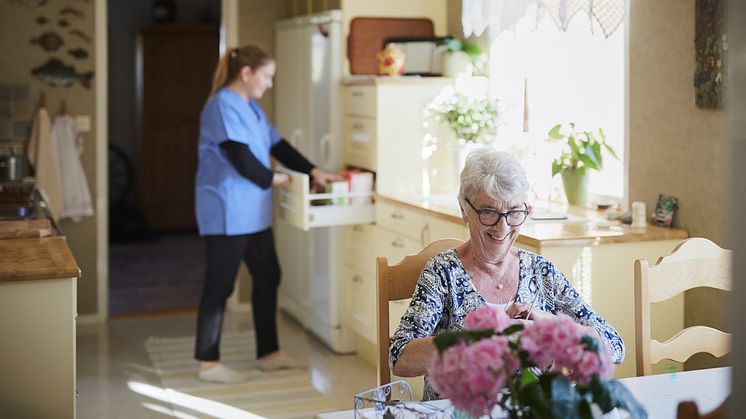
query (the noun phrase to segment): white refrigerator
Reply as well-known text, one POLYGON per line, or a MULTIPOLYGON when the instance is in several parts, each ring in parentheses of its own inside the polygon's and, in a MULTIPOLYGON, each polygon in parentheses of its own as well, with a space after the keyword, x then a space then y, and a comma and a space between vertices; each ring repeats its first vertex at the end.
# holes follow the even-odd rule
MULTIPOLYGON (((342 166, 342 148, 339 119, 340 115, 339 93, 343 62, 342 47, 342 11, 330 11, 324 13, 280 21, 275 24, 275 54, 277 65, 275 81, 275 120, 278 130, 295 147, 318 167, 330 171, 338 171, 342 166)), ((277 248, 282 270, 279 300, 280 309, 290 314, 337 353, 350 353, 355 351, 354 334, 344 321, 346 298, 343 280, 344 227, 319 227, 304 231, 283 221, 276 214, 274 228, 277 248)))

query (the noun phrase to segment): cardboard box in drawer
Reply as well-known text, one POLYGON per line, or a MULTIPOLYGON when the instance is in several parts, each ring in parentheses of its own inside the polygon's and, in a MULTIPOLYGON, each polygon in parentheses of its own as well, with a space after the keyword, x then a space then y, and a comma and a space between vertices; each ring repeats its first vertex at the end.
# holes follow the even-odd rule
MULTIPOLYGON (((374 182, 374 177, 372 172, 357 170, 351 170, 346 173, 346 177, 349 183, 349 188, 350 192, 367 192, 373 190, 374 182)), ((373 201, 371 196, 358 196, 350 198, 352 205, 356 205, 367 204, 373 201)))

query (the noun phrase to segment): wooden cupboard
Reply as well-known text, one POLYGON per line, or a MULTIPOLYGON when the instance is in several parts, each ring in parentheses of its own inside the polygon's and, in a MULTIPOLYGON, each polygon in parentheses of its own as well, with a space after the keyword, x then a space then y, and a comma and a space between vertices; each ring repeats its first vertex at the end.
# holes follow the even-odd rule
POLYGON ((3 338, 0 348, 0 366, 4 379, 0 381, 0 410, 2 417, 15 418, 21 417, 46 418, 76 418, 76 355, 77 279, 80 275, 80 270, 67 245, 65 238, 58 236, 38 239, 16 239, 0 240, 0 328, 3 338))
POLYGON ((213 71, 218 60, 219 35, 216 26, 196 23, 179 23, 156 26, 142 30, 138 36, 137 59, 138 116, 140 133, 138 144, 138 184, 140 201, 150 227, 157 230, 180 229, 192 229, 196 227, 194 211, 194 182, 197 165, 197 148, 200 112, 210 92, 213 71))

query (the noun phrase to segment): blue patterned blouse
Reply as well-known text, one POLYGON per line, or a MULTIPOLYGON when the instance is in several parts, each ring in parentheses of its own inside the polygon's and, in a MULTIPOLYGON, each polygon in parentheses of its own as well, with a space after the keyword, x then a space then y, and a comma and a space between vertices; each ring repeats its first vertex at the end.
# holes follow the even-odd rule
MULTIPOLYGON (((464 317, 471 312, 487 303, 474 287, 455 249, 451 249, 440 253, 429 260, 420 275, 410 304, 392 338, 390 349, 390 365, 392 369, 407 343, 414 339, 437 335, 442 331, 463 329, 464 317)), ((615 329, 585 302, 563 274, 547 259, 534 253, 519 249, 520 269, 518 289, 515 301, 532 303, 538 291, 539 295, 536 307, 553 314, 560 313, 567 314, 581 324, 595 328, 606 343, 612 354, 613 361, 618 364, 624 360, 625 350, 623 340, 615 329)), ((423 400, 438 400, 439 396, 431 387, 426 375, 423 400)))

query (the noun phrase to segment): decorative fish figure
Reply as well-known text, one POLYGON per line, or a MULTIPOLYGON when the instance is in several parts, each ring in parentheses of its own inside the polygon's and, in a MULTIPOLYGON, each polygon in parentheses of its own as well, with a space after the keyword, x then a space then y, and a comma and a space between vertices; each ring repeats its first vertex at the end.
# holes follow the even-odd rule
POLYGON ((85 17, 85 13, 75 8, 69 7, 67 7, 59 11, 60 16, 61 16, 66 19, 76 19, 83 18, 85 17))
POLYGON ((39 44, 43 50, 49 52, 53 52, 57 50, 64 45, 64 41, 56 32, 52 31, 47 31, 38 37, 31 40, 32 44, 39 44))
POLYGON ((83 41, 89 43, 91 42, 91 38, 87 35, 81 31, 77 29, 71 29, 70 31, 69 29, 69 34, 81 41, 83 41))
POLYGON ((49 1, 47 0, 11 0, 14 2, 19 3, 29 8, 34 8, 43 6, 49 1))
POLYGON ((39 25, 44 25, 48 23, 49 21, 49 19, 44 16, 39 16, 38 18, 37 16, 36 23, 39 25))
POLYGON ((71 25, 70 22, 64 19, 60 19, 59 21, 58 19, 58 26, 62 28, 66 28, 70 26, 71 25))
POLYGON ((76 82, 80 82, 85 88, 90 88, 90 82, 94 74, 92 71, 82 73, 78 73, 74 66, 65 64, 61 61, 55 58, 51 58, 43 65, 30 70, 32 75, 52 86, 63 86, 67 87, 72 85, 76 82))
POLYGON ((72 56, 76 59, 81 60, 86 58, 90 55, 89 54, 85 49, 80 48, 77 48, 73 49, 68 49, 68 54, 72 56))

